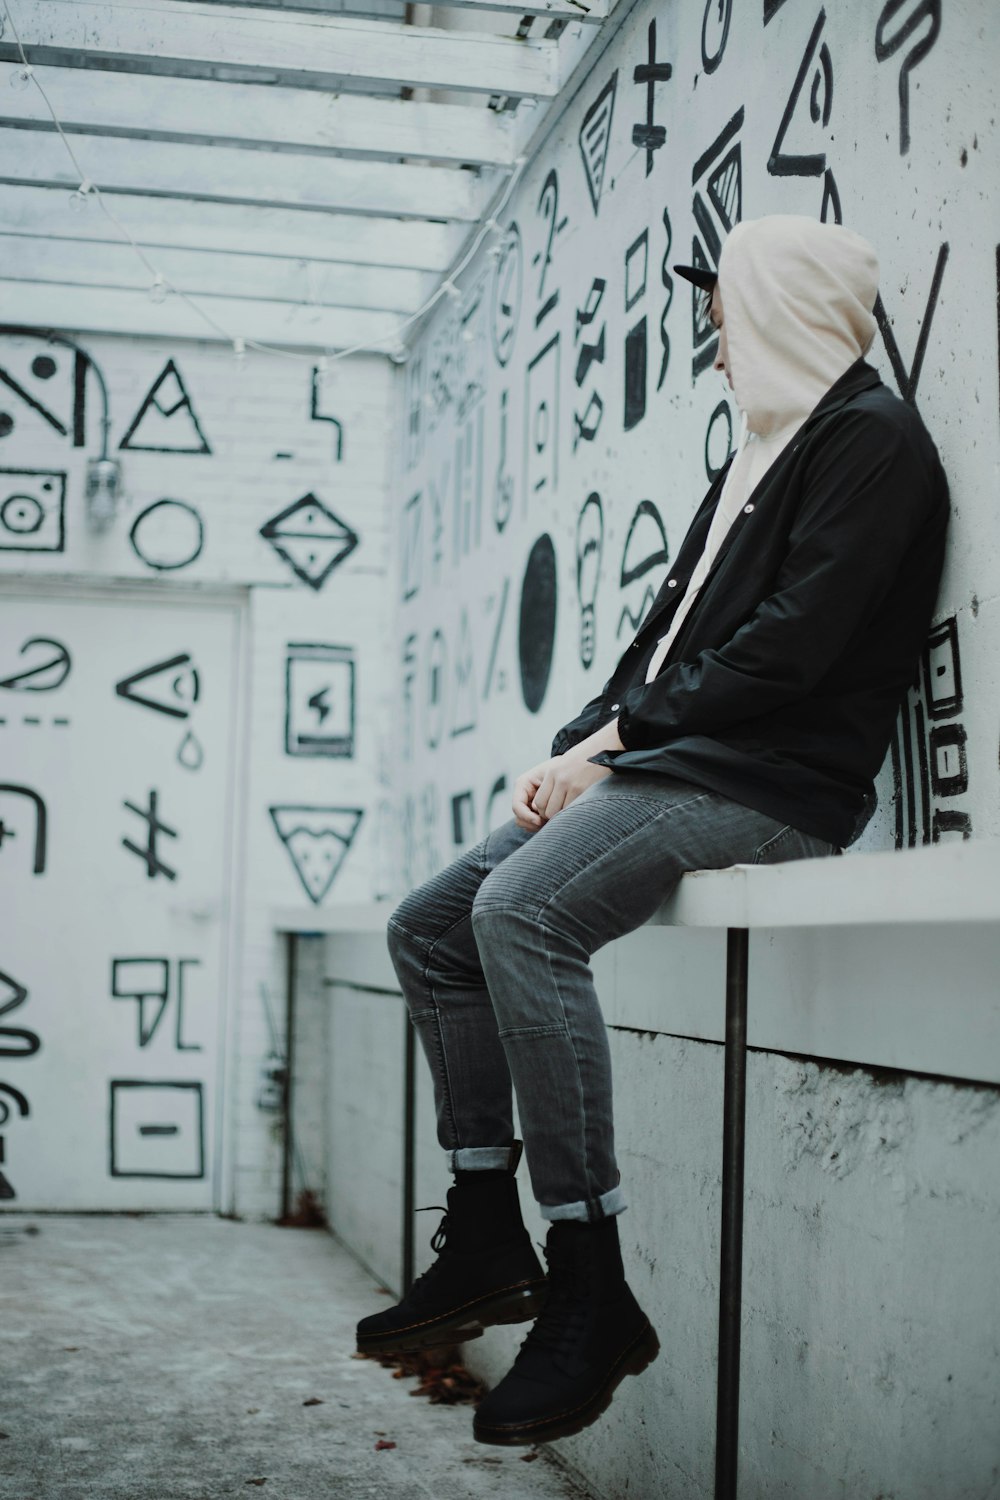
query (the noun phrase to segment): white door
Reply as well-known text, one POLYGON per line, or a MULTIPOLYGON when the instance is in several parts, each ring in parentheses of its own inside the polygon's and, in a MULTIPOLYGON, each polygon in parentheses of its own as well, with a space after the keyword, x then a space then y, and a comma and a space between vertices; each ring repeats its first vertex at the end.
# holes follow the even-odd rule
POLYGON ((224 1032, 239 605, 111 597, 26 596, 7 591, 0 610, 0 1207, 38 1210, 209 1209, 218 1204, 217 1156, 224 1032))

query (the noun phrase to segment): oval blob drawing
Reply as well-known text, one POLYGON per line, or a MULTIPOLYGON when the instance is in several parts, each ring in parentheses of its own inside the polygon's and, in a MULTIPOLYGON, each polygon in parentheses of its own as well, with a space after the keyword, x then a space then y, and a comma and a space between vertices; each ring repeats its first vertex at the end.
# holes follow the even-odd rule
POLYGON ((526 564, 521 591, 518 646, 522 695, 527 708, 533 713, 537 713, 546 695, 554 653, 557 605, 557 579, 555 550, 550 536, 544 532, 533 545, 526 564))

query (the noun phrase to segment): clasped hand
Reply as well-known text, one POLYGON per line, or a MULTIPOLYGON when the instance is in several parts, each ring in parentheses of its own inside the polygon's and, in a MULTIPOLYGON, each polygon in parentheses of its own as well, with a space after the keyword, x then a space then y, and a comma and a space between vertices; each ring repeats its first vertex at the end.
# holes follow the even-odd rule
POLYGON ((618 735, 616 719, 562 754, 549 758, 521 774, 515 783, 512 805, 515 820, 520 827, 534 832, 582 794, 588 787, 612 773, 609 768, 591 763, 590 757, 604 750, 620 750, 624 748, 618 735))

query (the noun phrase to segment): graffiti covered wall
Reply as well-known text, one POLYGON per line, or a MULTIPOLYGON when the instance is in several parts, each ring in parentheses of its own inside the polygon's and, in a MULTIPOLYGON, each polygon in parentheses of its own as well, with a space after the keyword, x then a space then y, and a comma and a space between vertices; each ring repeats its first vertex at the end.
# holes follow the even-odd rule
POLYGON ((356 360, 349 379, 296 360, 252 354, 243 367, 219 346, 32 332, 0 328, 0 889, 5 919, 0 954, 0 1195, 12 1208, 228 1208, 273 1215, 280 1181, 279 1098, 263 1070, 284 1043, 284 969, 272 932, 275 909, 369 900, 376 894, 381 752, 378 726, 387 689, 385 463, 381 437, 390 384, 385 360, 356 360), (96 532, 86 521, 87 462, 100 453, 105 430, 109 455, 122 463, 124 497, 109 529, 96 532))
POLYGON ((890 0, 864 7, 806 0, 636 4, 543 142, 502 217, 503 237, 460 280, 461 298, 440 308, 400 378, 402 447, 395 487, 399 557, 396 668, 401 684, 403 884, 418 881, 507 815, 514 776, 547 754, 552 732, 599 690, 665 577, 695 508, 734 444, 739 420, 723 378, 712 370, 716 339, 689 285, 672 274, 674 262, 715 266, 726 232, 738 219, 789 211, 840 221, 870 237, 881 255, 880 331, 870 357, 890 387, 916 404, 940 449, 954 494, 954 526, 938 615, 879 781, 880 808, 859 847, 892 847, 997 833, 998 545, 992 519, 998 458, 996 161, 990 9, 985 0, 890 0))

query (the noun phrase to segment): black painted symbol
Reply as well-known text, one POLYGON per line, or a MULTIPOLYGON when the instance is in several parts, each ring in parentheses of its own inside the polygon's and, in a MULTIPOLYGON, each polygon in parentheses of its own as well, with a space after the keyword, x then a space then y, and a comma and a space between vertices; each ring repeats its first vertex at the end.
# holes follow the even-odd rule
POLYGON ((200 556, 204 542, 204 524, 197 510, 187 502, 165 498, 156 501, 141 512, 132 525, 129 536, 132 547, 138 559, 156 571, 175 571, 188 566, 200 556))
POLYGON ((467 790, 451 796, 452 842, 458 849, 471 844, 475 836, 475 816, 473 791, 467 790))
POLYGON ((900 155, 908 154, 910 144, 910 102, 909 75, 934 47, 941 28, 941 0, 911 0, 886 0, 876 27, 875 56, 880 63, 892 57, 926 21, 927 28, 903 59, 899 79, 900 155), (892 24, 907 6, 911 7, 896 31, 891 31, 892 24))
POLYGON ((933 627, 928 635, 922 658, 924 689, 928 714, 935 721, 958 715, 963 711, 964 701, 956 617, 952 616, 933 627))
MULTIPOLYGON (((130 957, 111 959, 111 994, 113 999, 129 999, 137 1001, 137 1045, 143 1049, 152 1042, 165 1015, 171 997, 171 974, 172 962, 169 958, 130 957)), ((185 994, 185 973, 188 968, 200 966, 200 959, 176 959, 174 989, 176 998, 174 1036, 174 1046, 177 1051, 202 1051, 202 1045, 183 1041, 183 1009, 185 994)))
POLYGON ((446 527, 445 520, 451 473, 451 461, 450 457, 443 462, 438 475, 429 478, 427 492, 430 505, 431 530, 430 537, 430 556, 433 585, 440 585, 444 556, 444 548, 446 527))
POLYGON ((596 615, 595 608, 604 538, 604 520, 601 496, 593 491, 587 498, 578 516, 576 532, 576 577, 578 600, 581 612, 579 646, 581 665, 588 670, 594 660, 596 637, 596 615))
POLYGON ((668 210, 664 208, 662 218, 666 239, 661 267, 661 280, 666 296, 659 323, 659 331, 662 350, 660 369, 657 380, 657 392, 661 389, 669 366, 670 350, 670 341, 666 326, 666 322, 673 298, 673 280, 669 273, 669 260, 672 242, 672 228, 668 210))
POLYGON ((766 26, 780 9, 786 0, 764 0, 764 9, 763 24, 766 26))
POLYGON ((406 470, 411 469, 421 456, 423 449, 424 423, 424 361, 421 353, 416 352, 411 354, 405 367, 405 379, 406 383, 405 400, 407 419, 405 435, 404 464, 406 470))
POLYGON ((444 636, 440 629, 435 629, 429 642, 425 672, 424 736, 428 749, 436 749, 443 737, 446 704, 447 648, 444 636))
POLYGON ((521 688, 525 704, 532 713, 537 713, 545 698, 554 655, 557 612, 557 574, 555 550, 551 537, 545 532, 534 542, 527 561, 521 588, 518 645, 521 688))
POLYGON ((66 473, 62 471, 40 470, 17 468, 0 468, 0 551, 64 552, 65 548, 65 505, 66 473))
POLYGON ((710 417, 705 440, 705 465, 708 478, 713 481, 721 472, 732 454, 733 424, 732 414, 728 403, 724 398, 716 406, 710 417))
POLYGON ((631 519, 623 550, 619 581, 620 588, 630 594, 623 602, 616 632, 616 639, 628 630, 633 634, 638 630, 654 599, 656 591, 647 575, 655 568, 668 565, 669 555, 665 528, 657 507, 650 499, 643 499, 638 504, 631 519), (641 582, 641 591, 631 586, 641 582))
POLYGON ((127 800, 122 805, 148 824, 147 844, 144 850, 128 839, 122 838, 121 843, 128 850, 136 855, 145 863, 147 878, 152 879, 160 874, 173 882, 177 877, 177 872, 161 860, 157 852, 157 841, 160 835, 172 838, 178 838, 177 831, 161 821, 158 815, 158 792, 150 789, 148 810, 144 810, 127 800))
POLYGON ((505 620, 510 584, 510 579, 505 577, 500 595, 490 596, 486 609, 495 609, 495 618, 489 658, 484 684, 483 697, 488 700, 495 684, 498 690, 503 690, 503 674, 496 671, 501 636, 505 620))
POLYGON ((547 499, 558 487, 558 420, 560 341, 557 333, 531 360, 526 370, 525 423, 525 474, 524 491, 525 503, 534 498, 547 499))
MULTIPOLYGON (((582 338, 584 330, 591 330, 604 299, 606 280, 595 276, 583 307, 575 311, 575 338, 579 345, 574 380, 579 388, 589 376, 598 374, 596 366, 603 365, 606 357, 606 318, 602 323, 595 339, 592 332, 589 341, 582 338)), ((573 447, 574 453, 581 441, 592 441, 599 429, 605 405, 600 394, 595 390, 590 393, 587 405, 582 413, 573 411, 574 426, 573 447)))
MULTIPOLYGON (((41 1042, 36 1033, 24 1028, 1 1025, 0 1030, 0 1057, 23 1058, 33 1055, 40 1050, 41 1042)), ((28 988, 10 975, 0 971, 0 1016, 5 1016, 20 1008, 28 999, 28 988)))
POLYGON ((641 297, 645 294, 648 270, 648 230, 643 229, 625 252, 625 310, 629 311, 641 297))
POLYGON ((547 175, 538 200, 537 211, 548 225, 545 247, 532 257, 532 265, 540 266, 539 275, 538 298, 541 305, 535 313, 535 328, 539 327, 548 314, 558 305, 559 295, 558 289, 546 295, 546 281, 549 268, 552 262, 555 237, 564 230, 568 222, 567 216, 559 217, 558 203, 559 193, 557 172, 553 167, 547 175))
POLYGON ((173 359, 169 359, 142 402, 119 445, 120 449, 148 452, 210 454, 212 450, 201 428, 189 395, 173 359))
POLYGON ((775 176, 821 177, 825 181, 820 217, 825 223, 831 216, 836 223, 842 223, 842 212, 838 189, 832 171, 827 165, 827 151, 791 152, 785 150, 786 138, 793 127, 796 133, 813 133, 818 125, 825 131, 829 127, 833 100, 833 72, 831 55, 826 41, 821 39, 826 20, 825 9, 821 9, 814 24, 781 119, 768 162, 768 172, 775 176), (809 79, 808 108, 809 124, 795 114, 809 79))
POLYGON ((187 719, 200 694, 200 676, 189 653, 182 653, 135 672, 116 683, 115 692, 117 696, 162 714, 183 720, 187 719))
POLYGON ((12 675, 0 680, 0 688, 13 691, 38 693, 56 690, 63 685, 71 671, 71 658, 68 648, 61 642, 45 637, 31 637, 20 648, 19 655, 23 657, 35 648, 43 648, 34 652, 36 658, 40 655, 42 659, 12 675))
POLYGON ((513 511, 514 479, 508 468, 508 401, 509 393, 505 390, 501 394, 499 425, 499 453, 494 490, 493 520, 497 533, 502 533, 509 521, 513 511))
POLYGON ((482 543, 482 484, 484 412, 481 405, 457 433, 455 447, 455 473, 452 552, 452 560, 454 567, 482 543))
POLYGON ((520 231, 516 222, 512 222, 505 232, 496 261, 491 294, 491 335, 494 354, 500 366, 506 366, 512 354, 519 319, 523 285, 523 251, 520 231))
POLYGON ((353 843, 363 815, 362 810, 355 808, 278 805, 269 808, 269 813, 277 833, 288 854, 303 889, 311 902, 318 905, 331 888, 353 843))
POLYGON ((417 491, 404 507, 402 519, 401 574, 403 603, 413 599, 419 592, 422 580, 423 545, 423 492, 417 491))
POLYGON ((655 84, 668 81, 672 75, 672 64, 656 60, 656 18, 649 22, 647 36, 647 62, 634 67, 633 80, 635 84, 646 86, 646 121, 632 125, 632 144, 645 149, 646 155, 645 173, 648 177, 652 170, 654 152, 662 147, 666 140, 666 128, 654 124, 655 84))
POLYGON ((494 781, 487 795, 484 822, 483 836, 485 837, 505 822, 509 815, 509 803, 505 794, 509 791, 506 773, 501 773, 494 781), (503 798, 499 813, 497 809, 497 802, 503 798))
MULTIPOLYGON (((37 876, 45 872, 47 841, 47 809, 44 799, 34 790, 19 784, 0 784, 0 853, 7 839, 13 839, 24 831, 20 828, 8 826, 7 819, 10 815, 3 812, 2 799, 7 796, 24 799, 28 803, 33 823, 32 835, 24 840, 25 853, 31 848, 30 854, 32 873, 37 876)), ((22 804, 20 811, 25 811, 22 804)))
POLYGON ((311 373, 311 391, 310 414, 311 420, 330 423, 335 429, 334 457, 336 462, 341 462, 343 458, 344 442, 344 433, 343 426, 339 419, 329 414, 319 412, 319 404, 322 385, 321 378, 321 372, 318 366, 313 366, 311 373))
POLYGON ((701 32, 701 58, 706 74, 712 74, 719 66, 727 44, 732 15, 732 0, 706 0, 701 32))
POLYGON ((485 396, 487 382, 486 349, 486 279, 483 275, 471 287, 460 305, 457 332, 457 375, 458 395, 456 409, 457 420, 464 421, 485 396))
POLYGON ((356 666, 354 647, 317 643, 292 643, 287 646, 285 677, 285 751, 290 755, 315 757, 350 758, 354 755, 356 666))
MULTIPOLYGON (((52 429, 63 437, 71 437, 73 447, 80 448, 86 446, 86 378, 88 369, 93 368, 100 381, 100 373, 96 364, 84 350, 70 347, 55 334, 33 334, 22 326, 5 324, 0 326, 0 335, 15 335, 19 343, 29 339, 42 339, 49 347, 58 342, 66 350, 62 369, 70 405, 65 417, 58 415, 52 394, 46 388, 44 401, 5 369, 0 366, 0 385, 7 387, 52 429)), ((33 356, 30 368, 32 377, 49 385, 60 371, 58 362, 52 354, 44 353, 33 356)), ((15 428, 15 419, 10 412, 0 410, 0 438, 9 435, 15 428)))
POLYGON ((416 713, 415 692, 418 670, 417 637, 416 633, 410 633, 404 640, 402 650, 402 696, 403 716, 401 753, 403 761, 410 761, 413 756, 416 713))
POLYGON ((936 725, 930 730, 929 742, 932 788, 936 795, 946 797, 961 795, 968 790, 969 780, 966 744, 968 735, 962 723, 936 725))
POLYGON ((184 769, 194 772, 199 770, 204 762, 204 750, 200 742, 191 730, 188 730, 183 737, 177 749, 176 758, 178 762, 184 769))
POLYGON ((971 815, 966 812, 949 809, 935 809, 933 814, 932 833, 933 843, 966 841, 972 837, 972 824, 971 815))
POLYGON ((454 654, 454 690, 450 733, 453 738, 475 729, 477 722, 477 691, 473 640, 468 611, 463 607, 460 614, 458 634, 454 654))
MULTIPOLYGON (((692 240, 692 264, 702 270, 714 272, 717 268, 723 239, 740 219, 742 211, 742 151, 738 136, 744 122, 744 108, 740 107, 705 152, 697 159, 692 170, 693 212, 698 231, 692 240)), ((692 378, 714 364, 718 346, 717 333, 710 319, 706 298, 699 288, 692 286, 693 353, 692 378)))
POLYGON ((880 292, 876 300, 873 312, 884 340, 892 369, 902 396, 909 404, 914 405, 918 385, 945 269, 951 249, 947 242, 939 248, 926 308, 921 324, 911 367, 908 372, 900 353, 891 322, 880 292))
POLYGON ((356 533, 313 494, 309 493, 267 521, 260 529, 260 534, 303 582, 318 591, 335 568, 357 547, 359 539, 356 533))
POLYGON ((617 68, 586 112, 579 133, 579 143, 587 185, 595 216, 598 212, 612 133, 612 124, 618 73, 617 68))
MULTIPOLYGON (((626 333, 624 355, 624 430, 628 431, 635 427, 645 414, 647 378, 647 321, 644 314, 626 333)), ((625 252, 625 308, 628 312, 645 295, 648 271, 648 231, 644 229, 625 252)))
POLYGON ((110 1081, 109 1168, 112 1178, 183 1179, 197 1180, 205 1177, 204 1105, 203 1086, 200 1082, 117 1079, 110 1081))
MULTIPOLYGON (((23 1118, 30 1115, 30 1104, 23 1093, 11 1085, 0 1083, 0 1125, 5 1124, 10 1117, 11 1107, 3 1096, 7 1094, 16 1106, 19 1116, 23 1118)), ((0 1170, 0 1201, 11 1201, 17 1198, 16 1191, 4 1173, 0 1170)), ((0 1164, 5 1162, 4 1137, 0 1134, 0 1164)))

